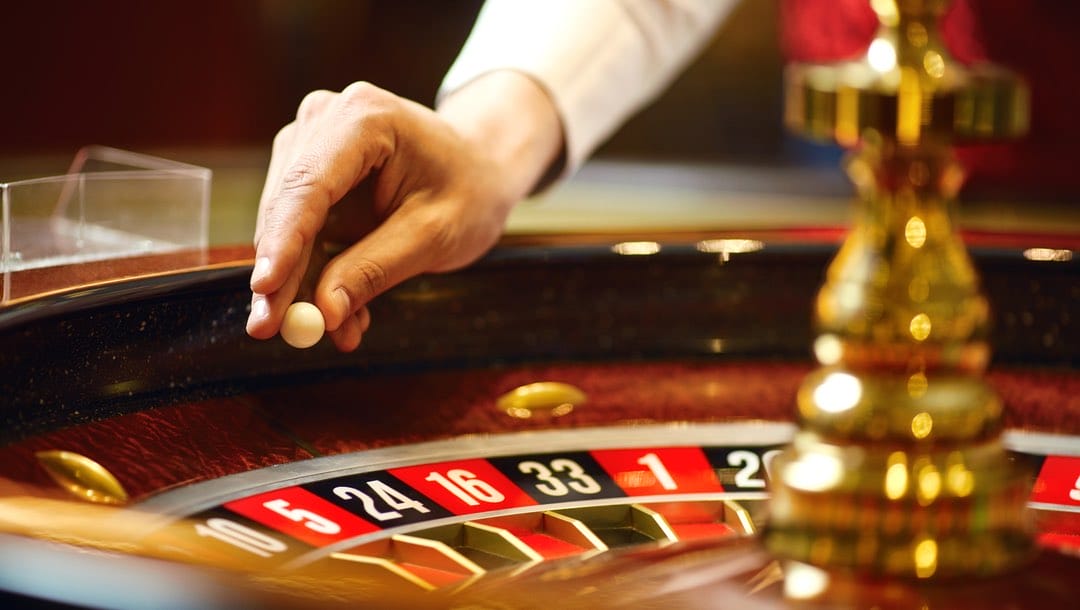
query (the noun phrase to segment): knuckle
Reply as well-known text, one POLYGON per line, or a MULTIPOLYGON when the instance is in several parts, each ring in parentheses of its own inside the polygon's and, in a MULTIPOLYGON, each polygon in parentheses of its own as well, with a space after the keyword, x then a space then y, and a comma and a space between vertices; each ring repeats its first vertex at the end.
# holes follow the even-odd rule
POLYGON ((353 102, 374 102, 378 101, 384 97, 386 92, 380 88, 366 81, 357 81, 347 86, 342 90, 341 95, 344 99, 353 102))
POLYGON ((367 259, 360 259, 350 263, 347 272, 347 276, 350 281, 346 283, 346 290, 350 293, 350 297, 353 303, 363 303, 387 288, 389 277, 385 268, 373 260, 367 259))
POLYGON ((326 90, 315 90, 304 96, 299 105, 297 113, 297 119, 301 121, 310 120, 322 113, 331 103, 336 94, 326 90))
POLYGON ((307 215, 302 212, 296 217, 287 216, 282 214, 276 214, 267 219, 263 233, 265 238, 282 247, 288 249, 298 246, 313 238, 316 231, 311 229, 312 222, 304 217, 307 215))
POLYGON ((398 96, 367 82, 359 81, 349 85, 343 90, 333 110, 336 120, 342 124, 353 126, 352 133, 356 134, 363 142, 363 147, 368 153, 368 161, 370 166, 378 166, 391 155, 398 141, 396 133, 399 119, 408 108, 398 96))
POLYGON ((289 123, 282 127, 275 136, 273 142, 275 147, 290 141, 295 134, 296 130, 296 123, 289 123))
POLYGON ((317 189, 319 182, 318 174, 315 161, 309 155, 305 155, 293 163, 283 175, 281 184, 283 193, 289 193, 314 189, 317 189))
POLYGON ((263 229, 263 234, 270 233, 276 235, 297 234, 307 241, 314 239, 324 220, 329 196, 328 191, 320 185, 317 173, 309 162, 300 161, 291 166, 282 178, 280 191, 269 203, 263 229))
POLYGON ((343 89, 340 110, 348 116, 362 121, 369 126, 377 126, 384 122, 387 117, 393 110, 396 97, 386 91, 366 82, 356 82, 343 89))

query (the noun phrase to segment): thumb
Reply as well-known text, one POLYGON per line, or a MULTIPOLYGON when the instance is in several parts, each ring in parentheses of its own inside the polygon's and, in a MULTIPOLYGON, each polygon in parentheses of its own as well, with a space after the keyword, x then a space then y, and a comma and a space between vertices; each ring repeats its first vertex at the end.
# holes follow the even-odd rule
POLYGON ((446 252, 444 245, 448 227, 439 215, 430 213, 426 209, 420 213, 405 214, 399 210, 361 240, 331 260, 323 269, 316 291, 316 304, 325 316, 327 329, 333 331, 376 296, 407 279, 432 269, 439 255, 446 252))

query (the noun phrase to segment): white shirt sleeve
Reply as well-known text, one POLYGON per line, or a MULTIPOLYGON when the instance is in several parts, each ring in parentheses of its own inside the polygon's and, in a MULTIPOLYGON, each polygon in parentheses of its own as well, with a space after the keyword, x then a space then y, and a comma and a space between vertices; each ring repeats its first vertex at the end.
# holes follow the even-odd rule
POLYGON ((467 41, 440 87, 439 98, 485 73, 505 68, 524 72, 544 87, 552 98, 563 123, 566 151, 566 170, 571 173, 632 114, 656 96, 700 50, 737 0, 487 0, 467 41))

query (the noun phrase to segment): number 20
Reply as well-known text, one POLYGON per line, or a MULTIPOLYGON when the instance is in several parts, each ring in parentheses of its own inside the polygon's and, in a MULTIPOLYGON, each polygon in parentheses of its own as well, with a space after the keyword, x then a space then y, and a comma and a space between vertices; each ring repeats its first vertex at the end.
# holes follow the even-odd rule
POLYGON ((742 466, 735 474, 734 482, 737 487, 746 488, 766 488, 766 480, 758 476, 764 461, 765 475, 769 474, 772 460, 781 450, 773 450, 766 452, 760 457, 754 452, 746 450, 731 451, 727 456, 727 462, 729 466, 735 467, 742 466))

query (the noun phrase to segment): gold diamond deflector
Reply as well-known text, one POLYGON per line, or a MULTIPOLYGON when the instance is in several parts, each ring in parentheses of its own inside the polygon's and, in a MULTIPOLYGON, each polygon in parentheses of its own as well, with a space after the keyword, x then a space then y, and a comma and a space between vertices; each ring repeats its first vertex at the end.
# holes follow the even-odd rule
POLYGON ((549 381, 541 381, 520 386, 498 398, 497 407, 512 417, 524 419, 547 417, 552 418, 561 417, 572 412, 587 401, 587 397, 583 391, 572 385, 561 382, 549 381))
POLYGON ((800 429, 789 448, 775 460, 769 520, 763 537, 767 549, 792 564, 920 579, 994 574, 1028 560, 1034 548, 1023 508, 1031 475, 1011 462, 1000 441, 1002 404, 982 379, 990 356, 988 337, 989 308, 970 259, 951 219, 964 172, 951 156, 952 139, 1013 137, 1026 131, 1028 93, 1019 78, 999 68, 959 66, 947 55, 937 25, 949 2, 941 0, 871 0, 881 26, 862 60, 833 65, 792 65, 787 72, 787 125, 806 136, 831 139, 854 150, 846 168, 858 192, 852 228, 828 270, 815 305, 816 338, 813 351, 821 367, 806 379, 797 396, 800 429))
POLYGON ((74 452, 54 450, 37 452, 36 456, 40 464, 55 482, 75 497, 90 502, 109 504, 125 504, 128 500, 128 495, 117 479, 106 469, 94 460, 74 452))

